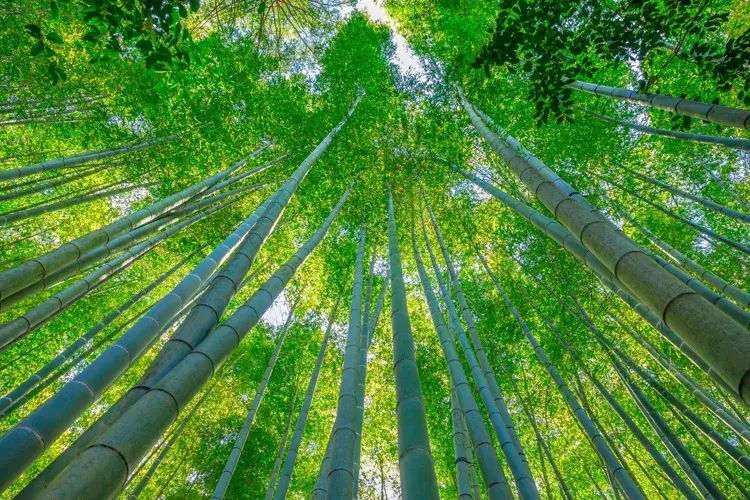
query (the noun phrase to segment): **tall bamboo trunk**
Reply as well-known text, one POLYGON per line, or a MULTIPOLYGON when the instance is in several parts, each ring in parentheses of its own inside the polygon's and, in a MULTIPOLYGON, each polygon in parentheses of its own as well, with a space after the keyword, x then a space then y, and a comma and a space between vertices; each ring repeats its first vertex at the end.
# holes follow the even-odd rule
POLYGON ((596 95, 639 104, 643 104, 654 108, 672 112, 682 116, 687 116, 730 127, 745 129, 750 129, 750 111, 716 104, 710 104, 659 94, 641 94, 636 91, 578 81, 569 81, 565 83, 571 88, 596 95))
POLYGON ((293 418, 298 389, 296 385, 292 396, 288 418, 282 438, 280 442, 279 447, 266 492, 265 500, 271 500, 274 496, 276 490, 282 459, 284 458, 286 447, 293 418))
POLYGON ((750 150, 750 140, 721 137, 677 131, 648 126, 617 119, 582 108, 585 113, 593 117, 603 121, 616 124, 630 129, 637 130, 646 134, 711 145, 743 150, 750 150))
POLYGON ((473 446, 463 413, 460 422, 461 430, 465 438, 464 442, 465 446, 465 456, 467 457, 469 474, 472 490, 473 498, 478 500, 482 498, 478 477, 475 464, 476 464, 475 457, 473 451, 473 446))
POLYGON ((276 500, 284 500, 290 485, 294 467, 298 454, 312 401, 314 395, 333 325, 335 321, 340 303, 341 297, 339 297, 336 302, 332 310, 328 319, 328 323, 313 370, 298 418, 296 422, 291 442, 285 459, 278 486, 275 491, 273 498, 276 500))
MULTIPOLYGON (((433 325, 436 331, 450 376, 451 384, 451 392, 458 400, 460 406, 459 410, 465 419, 484 480, 488 497, 492 499, 508 499, 513 497, 510 488, 502 469, 490 435, 486 427, 483 416, 478 407, 471 387, 458 356, 453 336, 446 326, 437 300, 424 267, 417 244, 414 226, 412 232, 412 246, 422 287, 429 309, 433 325)), ((478 384, 483 400, 495 422, 494 427, 505 429, 495 406, 493 409, 494 401, 484 381, 480 379, 478 384)), ((482 374, 472 353, 466 356, 475 375, 482 374)), ((509 441, 506 435, 503 444, 509 441)), ((444 287, 441 283, 441 292, 444 287)), ((436 269, 436 275, 440 278, 436 269)), ((456 448, 458 453, 458 442, 456 448)))
POLYGON ((73 342, 48 363, 7 394, 0 399, 0 417, 9 408, 51 374, 60 366, 73 356, 84 346, 91 341, 102 331, 131 307, 168 279, 191 259, 205 248, 205 246, 193 252, 161 275, 152 283, 120 306, 80 337, 73 342))
POLYGON ((600 176, 606 183, 616 187, 616 188, 645 203, 668 216, 701 233, 710 239, 721 242, 736 249, 745 254, 750 255, 750 248, 746 245, 733 240, 716 232, 704 226, 686 218, 660 205, 655 203, 649 199, 640 195, 618 183, 606 178, 600 176))
POLYGON ((348 499, 353 498, 355 476, 354 475, 354 450, 356 446, 356 432, 357 398, 362 337, 362 296, 365 242, 365 231, 361 228, 355 266, 349 321, 339 393, 336 418, 334 422, 331 449, 330 470, 327 478, 326 499, 348 499))
POLYGON ((541 175, 500 141, 484 124, 461 93, 462 102, 475 127, 496 152, 504 158, 516 175, 559 220, 639 299, 654 312, 717 372, 744 401, 750 404, 750 333, 662 268, 610 223, 598 217, 541 175))
POLYGON ((750 215, 748 215, 720 204, 685 191, 669 184, 655 179, 651 177, 631 169, 629 169, 621 165, 616 166, 643 181, 663 189, 678 197, 694 201, 704 206, 709 209, 733 219, 738 220, 746 224, 750 224, 750 215))
POLYGON ((131 248, 118 257, 110 261, 80 280, 28 311, 18 318, 0 326, 0 350, 6 348, 42 325, 47 321, 85 296, 94 289, 113 277, 144 256, 169 237, 222 209, 227 207, 226 203, 205 211, 172 226, 168 229, 131 248))
POLYGON ((132 469, 177 417, 179 412, 211 377, 265 313, 325 235, 347 198, 352 186, 350 184, 325 221, 300 249, 289 259, 242 305, 218 328, 211 333, 197 348, 161 379, 156 390, 151 390, 134 405, 108 430, 102 434, 61 474, 50 485, 43 494, 41 498, 75 498, 85 494, 103 497, 117 493, 126 480, 128 470, 132 469), (93 471, 92 467, 99 471, 108 471, 105 475, 83 473, 79 471, 93 471))
POLYGON ((236 164, 185 189, 92 232, 68 242, 57 248, 38 257, 29 260, 9 270, 0 273, 0 299, 28 286, 74 261, 83 254, 107 243, 114 238, 130 231, 189 201, 193 197, 203 192, 244 166, 249 159, 259 155, 266 148, 261 148, 236 164))
POLYGON ((114 163, 101 168, 96 167, 88 169, 84 171, 74 175, 64 177, 58 180, 54 180, 49 182, 38 182, 31 185, 31 187, 15 190, 7 194, 0 196, 0 201, 14 200, 29 195, 37 193, 42 194, 44 191, 65 185, 80 179, 104 172, 120 165, 119 163, 114 163))
MULTIPOLYGON (((475 321, 464 295, 458 274, 455 269, 435 216, 423 190, 422 192, 424 201, 451 279, 458 303, 461 309, 461 314, 468 328, 471 344, 475 352, 491 395, 505 427, 512 446, 507 450, 504 446, 503 451, 511 467, 517 486, 525 498, 539 498, 539 494, 525 454, 513 424, 511 416, 501 392, 482 342, 475 325, 475 321), (517 454, 517 459, 513 458, 512 453, 517 454)), ((447 302, 451 299, 446 295, 444 300, 447 302)), ((505 440, 498 436, 502 444, 505 440)))
POLYGON ((114 189, 99 191, 73 197, 54 203, 45 204, 33 208, 0 214, 0 225, 21 221, 40 215, 48 214, 56 211, 72 207, 101 199, 110 197, 137 189, 151 187, 158 183, 150 183, 130 185, 114 189))
POLYGON ((472 500, 473 498, 468 465, 469 461, 466 455, 466 437, 463 431, 462 421, 463 415, 454 390, 451 388, 451 412, 453 431, 454 450, 457 484, 457 492, 459 500, 472 500))
POLYGON ((420 380, 415 355, 415 349, 407 307, 406 294, 400 256, 392 194, 389 189, 388 210, 388 225, 390 272, 392 289, 391 298, 391 319, 393 335, 393 360, 397 407, 399 465, 402 495, 405 500, 426 499, 439 499, 437 481, 430 446, 420 380))

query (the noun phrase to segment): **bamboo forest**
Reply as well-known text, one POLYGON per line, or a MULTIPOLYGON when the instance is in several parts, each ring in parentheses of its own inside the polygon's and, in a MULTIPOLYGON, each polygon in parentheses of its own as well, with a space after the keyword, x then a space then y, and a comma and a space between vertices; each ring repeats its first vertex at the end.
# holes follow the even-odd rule
POLYGON ((399 499, 750 499, 750 1, 741 0, 0 0, 0 499, 399 499))

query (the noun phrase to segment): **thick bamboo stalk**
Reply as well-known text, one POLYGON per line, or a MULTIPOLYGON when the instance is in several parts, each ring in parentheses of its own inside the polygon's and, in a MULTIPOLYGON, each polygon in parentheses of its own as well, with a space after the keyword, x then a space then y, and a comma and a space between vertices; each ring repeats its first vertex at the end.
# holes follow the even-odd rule
POLYGON ((187 202, 192 198, 208 189, 245 165, 248 160, 260 154, 266 147, 256 151, 246 158, 226 169, 195 184, 101 228, 82 236, 38 257, 29 260, 9 270, 0 273, 0 299, 28 286, 74 261, 83 254, 107 243, 118 236, 134 229, 187 202))
POLYGON ((604 96, 619 100, 646 105, 654 108, 672 112, 682 116, 687 116, 726 126, 744 129, 750 129, 750 111, 716 104, 710 104, 659 94, 641 94, 636 91, 578 81, 569 81, 565 83, 571 88, 599 96, 604 96))
POLYGON ((732 285, 722 278, 708 271, 703 267, 658 237, 646 227, 636 221, 630 214, 612 200, 612 204, 620 215, 629 222, 653 243, 665 253, 689 271, 697 274, 700 278, 714 287, 720 292, 735 300, 744 307, 750 308, 750 294, 732 285))
POLYGON ((154 474, 174 445, 180 438, 183 432, 198 411, 212 393, 213 386, 208 388, 197 402, 193 406, 190 411, 186 416, 174 430, 162 448, 158 455, 151 464, 145 475, 141 479, 132 491, 128 495, 128 499, 133 500, 137 499, 148 485, 154 474))
POLYGON ((454 390, 451 388, 451 412, 453 431, 454 450, 457 484, 457 492, 459 500, 472 500, 473 498, 471 482, 468 465, 469 461, 466 455, 466 437, 464 433, 462 424, 463 414, 454 390))
POLYGON ((126 481, 127 471, 133 468, 177 417, 180 411, 212 376, 264 314, 325 235, 351 190, 351 184, 328 217, 308 241, 269 278, 261 288, 257 291, 189 355, 160 380, 156 389, 151 390, 126 412, 112 427, 97 438, 43 493, 42 498, 75 498, 85 495, 104 497, 115 494, 126 481), (92 474, 94 469, 108 472, 105 474, 92 474))
POLYGON ((353 498, 355 476, 354 475, 354 450, 356 446, 356 423, 360 361, 362 341, 362 297, 365 245, 365 231, 361 228, 354 273, 352 295, 346 344, 344 350, 344 357, 337 408, 332 437, 330 470, 327 478, 326 499, 348 499, 353 498))
MULTIPOLYGON (((11 429, 0 440, 0 447, 5 443, 17 442, 20 453, 15 457, 7 457, 8 463, 3 463, 3 470, 8 472, 0 483, 0 490, 4 488, 39 456, 115 381, 119 378, 132 363, 157 337, 162 328, 169 323, 187 302, 193 297, 212 274, 236 248, 261 214, 253 214, 208 255, 201 263, 175 286, 172 291, 156 302, 147 314, 127 331, 121 338, 75 378, 19 424, 18 428, 11 429), (35 429, 44 425, 43 442, 39 442, 35 433, 23 429, 35 429), (47 422, 56 422, 54 426, 47 426, 47 422)), ((23 491, 30 496, 38 495, 85 447, 71 446, 31 482, 23 491)))
POLYGON ((332 437, 333 427, 326 441, 327 445, 318 475, 311 495, 311 500, 324 500, 327 492, 326 488, 327 484, 327 478, 330 471, 330 459, 332 451, 332 437))
POLYGON ((0 172, 0 182, 7 181, 48 171, 69 168, 106 158, 138 151, 146 149, 158 144, 170 141, 180 137, 185 134, 173 134, 162 138, 147 142, 82 153, 43 162, 7 171, 0 172))
POLYGON ((197 222, 226 207, 224 204, 205 211, 174 225, 126 251, 120 256, 110 261, 80 280, 28 311, 18 318, 0 326, 0 351, 36 329, 60 312, 84 297, 92 290, 114 276, 145 255, 169 237, 197 222))
POLYGON ((388 207, 388 227, 391 287, 391 319, 393 335, 393 360, 397 408, 399 465, 402 495, 405 500, 426 499, 439 499, 437 482, 427 428, 425 411, 415 354, 415 348, 407 306, 406 295, 397 235, 393 195, 389 190, 388 207))
POLYGON ((522 158, 517 155, 488 129, 461 94, 462 100, 474 126, 495 151, 504 158, 516 175, 559 220, 639 299, 654 312, 716 371, 743 400, 750 404, 750 333, 662 268, 619 231, 614 230, 612 224, 602 220, 542 176, 522 158))
POLYGON ((276 345, 272 355, 268 363, 240 431, 236 439, 223 471, 217 484, 214 490, 211 498, 217 500, 223 499, 229 486, 245 445, 258 410, 262 401, 266 389, 291 324, 294 317, 294 312, 299 300, 291 307, 284 325, 276 341, 276 345))
MULTIPOLYGON (((512 498, 510 487, 504 474, 481 412, 478 407, 470 384, 459 359, 453 336, 446 326, 436 297, 434 293, 417 247, 415 229, 412 227, 412 245, 422 287, 429 309, 433 325, 436 331, 450 376, 452 393, 457 398, 471 438, 485 484, 487 496, 492 499, 512 498)), ((491 419, 495 420, 494 426, 506 430, 486 384, 481 378, 478 382, 480 393, 490 414, 491 419)), ((482 375, 475 358, 471 355, 466 356, 475 375, 482 375)), ((510 442, 507 434, 503 443, 506 448, 510 442)), ((525 491, 522 484, 518 491, 525 491)), ((455 449, 458 453, 458 442, 455 449)))
POLYGON ((616 124, 624 127, 640 131, 647 134, 705 144, 743 150, 750 150, 750 140, 721 137, 677 131, 652 127, 617 119, 591 111, 585 108, 581 108, 586 114, 603 121, 616 124))
POLYGON ((611 475, 626 497, 630 499, 645 499, 644 495, 629 473, 619 461, 585 410, 580 405, 538 342, 535 336, 528 326, 494 273, 490 273, 495 287, 500 294, 507 308, 513 316, 548 373, 554 381, 564 400, 578 421, 611 475))
POLYGON ((328 319, 328 323, 314 367, 295 427, 278 484, 273 497, 276 500, 285 500, 291 481, 294 467, 298 454, 312 401, 316 388, 321 369, 323 363, 333 324, 336 318, 341 297, 338 298, 332 310, 328 319))
POLYGON ((152 283, 120 306, 67 347, 48 363, 20 384, 12 391, 0 398, 0 415, 4 414, 7 409, 13 405, 52 373, 85 345, 90 342, 103 330, 141 299, 150 293, 176 272, 198 253, 206 247, 201 247, 176 264, 160 276, 152 283))
MULTIPOLYGON (((471 343, 483 373, 486 383, 493 398, 497 409, 505 427, 512 446, 507 448, 503 447, 503 452, 511 467, 516 484, 524 498, 538 498, 539 496, 535 481, 505 402, 475 324, 474 318, 464 295, 458 274, 455 269, 435 216, 423 190, 422 192, 423 197, 452 283, 461 312, 462 317, 466 323, 471 343), (518 461, 513 457, 512 452, 517 455, 518 461)), ((502 444, 505 440, 498 434, 499 438, 502 444)), ((444 294, 446 303, 450 297, 444 294)))
POLYGON ((467 457, 469 474, 472 490, 473 498, 478 500, 482 498, 479 483, 479 479, 476 470, 475 463, 475 457, 473 451, 473 446, 463 414, 460 423, 461 430, 466 439, 464 440, 465 448, 465 456, 467 457))

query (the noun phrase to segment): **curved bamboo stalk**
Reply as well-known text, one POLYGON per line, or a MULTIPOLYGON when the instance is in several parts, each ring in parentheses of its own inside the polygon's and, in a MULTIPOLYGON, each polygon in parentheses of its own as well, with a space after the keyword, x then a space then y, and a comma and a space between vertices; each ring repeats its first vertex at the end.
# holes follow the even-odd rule
POLYGON ((7 181, 48 171, 69 168, 110 157, 129 153, 146 149, 158 144, 169 141, 183 136, 185 133, 166 136, 162 138, 147 142, 81 153, 61 158, 50 160, 35 164, 7 171, 0 172, 0 182, 7 181))
POLYGON ((306 392, 295 427, 278 484, 273 497, 276 500, 285 500, 291 479, 294 467, 298 454, 312 401, 314 395, 333 325, 340 305, 341 297, 338 298, 332 310, 328 319, 328 323, 306 392))
POLYGON ((617 168, 624 170, 634 176, 643 181, 663 189, 678 197, 694 201, 714 211, 726 216, 740 221, 746 224, 750 224, 750 215, 748 215, 715 202, 690 193, 664 182, 660 181, 641 173, 618 164, 616 164, 617 168))
POLYGON ((461 98, 475 128, 500 156, 504 158, 515 174, 560 221, 612 272, 625 284, 630 291, 658 316, 714 369, 743 401, 750 403, 750 333, 661 267, 620 231, 614 230, 612 224, 602 220, 542 176, 494 135, 482 122, 461 93, 461 98))
POLYGON ((150 446, 158 439, 202 386, 207 382, 264 314, 325 235, 347 198, 352 186, 350 184, 325 221, 303 246, 283 265, 233 314, 189 355, 160 380, 157 390, 151 390, 126 412, 112 427, 97 438, 42 494, 42 498, 76 497, 82 494, 100 496, 114 495, 126 481, 127 474, 148 451, 150 446), (92 471, 91 467, 103 471, 110 471, 104 476, 86 473, 80 475, 79 470, 92 471), (128 449, 124 455, 121 450, 128 449))
POLYGON ((693 142, 742 150, 750 150, 750 140, 721 137, 676 131, 647 126, 614 118, 594 112, 585 108, 581 108, 582 111, 593 117, 606 122, 613 123, 628 128, 640 131, 646 134, 693 142))
POLYGON ((355 476, 354 475, 354 450, 356 446, 356 421, 358 397, 359 372, 362 341, 362 296, 365 244, 365 229, 360 229, 359 240, 353 280, 352 295, 346 344, 344 350, 344 358, 339 391, 337 410, 332 436, 330 467, 327 479, 326 492, 326 499, 344 499, 353 498, 355 476))
POLYGON ((52 373, 85 345, 90 342, 103 330, 136 303, 164 282, 197 254, 203 250, 205 245, 190 254, 161 275, 147 287, 127 301, 122 304, 115 310, 67 347, 48 363, 7 394, 0 399, 0 416, 4 415, 7 409, 13 405, 52 373))
MULTIPOLYGON (((478 407, 469 382, 459 359, 453 336, 446 326, 436 297, 426 272, 417 246, 415 230, 412 226, 412 245, 422 287, 430 312, 433 325, 436 331, 450 376, 452 397, 458 400, 460 405, 459 411, 464 415, 485 484, 488 497, 492 499, 512 499, 510 487, 504 474, 482 415, 478 407)), ((504 423, 498 418, 499 414, 486 384, 477 380, 480 393, 490 414, 496 421, 494 426, 505 430, 504 423)), ((481 374, 475 358, 467 354, 467 358, 474 374, 481 374)), ((507 447, 510 442, 507 434, 502 444, 507 447)), ((458 441, 455 445, 458 460, 459 445, 458 441)), ((517 453, 513 449, 510 453, 517 453)))
MULTIPOLYGON (((498 435, 498 439, 503 443, 503 452, 511 467, 516 484, 519 490, 525 498, 538 498, 539 496, 535 481, 516 431, 506 404, 501 392, 481 339, 476 328, 474 318, 464 295, 458 274, 455 269, 435 216, 423 190, 422 192, 423 198, 445 262, 461 311, 461 315, 467 326, 472 346, 475 352, 491 395, 507 432, 507 436, 510 440, 511 447, 505 449, 504 436, 498 435), (517 456, 518 460, 513 457, 514 452, 517 456)), ((449 295, 443 293, 446 303, 449 301, 449 295)), ((459 321, 453 321, 454 325, 459 321)))
POLYGON ((720 277, 708 271, 696 262, 688 258, 687 256, 659 238, 647 228, 638 222, 626 211, 612 200, 610 200, 619 214, 630 223, 659 248, 678 263, 683 266, 688 270, 695 273, 702 279, 746 308, 750 308, 750 294, 732 285, 720 277))
POLYGON ((0 299, 28 286, 74 261, 83 254, 109 242, 114 238, 130 231, 187 202, 192 198, 219 182, 246 164, 248 160, 260 154, 268 146, 264 146, 246 158, 224 170, 195 184, 101 228, 82 236, 38 257, 29 260, 9 270, 0 273, 0 299))
POLYGON ((230 484, 235 470, 250 432, 255 417, 262 401, 263 397, 288 331, 292 323, 294 316, 294 312, 299 302, 299 298, 291 307, 284 325, 276 341, 276 345, 272 355, 268 363, 240 431, 236 439, 223 471, 212 495, 212 500, 219 500, 223 499, 230 484))
POLYGON ((420 381, 415 356, 415 349, 407 307, 406 295, 397 236, 395 214, 392 194, 389 188, 388 207, 388 226, 390 271, 392 291, 391 296, 391 317, 393 336, 393 360, 397 407, 399 465, 402 493, 404 500, 427 499, 438 499, 439 496, 433 458, 431 453, 420 381))
POLYGON ((672 112, 682 116, 687 116, 726 126, 744 129, 750 129, 750 111, 716 104, 708 104, 696 101, 659 94, 641 94, 636 91, 578 81, 569 81, 565 83, 571 88, 599 96, 604 96, 619 100, 646 105, 654 108, 672 112))

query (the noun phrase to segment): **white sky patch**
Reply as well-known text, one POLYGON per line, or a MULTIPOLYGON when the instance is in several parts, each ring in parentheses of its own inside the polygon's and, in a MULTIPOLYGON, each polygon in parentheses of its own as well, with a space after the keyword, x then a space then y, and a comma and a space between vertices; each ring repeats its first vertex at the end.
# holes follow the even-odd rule
POLYGON ((285 322, 291 309, 291 306, 286 297, 286 290, 284 290, 262 317, 261 320, 268 325, 275 327, 281 327, 285 322))
POLYGON ((390 29, 393 41, 396 47, 396 50, 392 60, 397 66, 402 75, 409 75, 415 77, 422 82, 426 82, 426 72, 422 62, 405 38, 399 33, 397 23, 391 18, 386 9, 382 6, 382 2, 375 0, 359 0, 355 8, 360 11, 364 12, 373 22, 386 24, 390 29))

